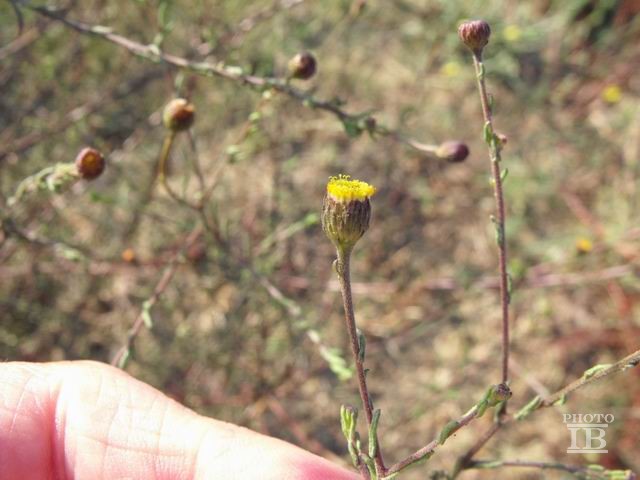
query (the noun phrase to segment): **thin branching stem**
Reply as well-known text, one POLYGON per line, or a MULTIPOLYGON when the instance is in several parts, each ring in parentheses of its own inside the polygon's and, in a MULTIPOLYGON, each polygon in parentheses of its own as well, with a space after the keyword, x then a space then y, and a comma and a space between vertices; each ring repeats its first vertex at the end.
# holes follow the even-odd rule
MULTIPOLYGON (((338 257, 336 265, 343 301, 346 325, 356 369, 359 389, 361 399, 365 412, 367 423, 370 426, 373 420, 373 403, 367 385, 365 370, 359 344, 352 297, 350 271, 350 251, 343 249, 338 249, 338 257)), ((380 447, 378 446, 374 460, 377 472, 381 475, 386 472, 380 447)), ((376 437, 376 443, 379 444, 376 437)))
POLYGON ((485 431, 465 453, 458 458, 454 467, 451 477, 455 480, 460 473, 470 464, 471 460, 488 442, 497 432, 503 424, 502 422, 498 421, 493 423, 489 429, 485 431))
POLYGON ((469 469, 495 469, 507 467, 533 468, 544 470, 558 470, 568 472, 575 475, 579 478, 594 480, 606 480, 614 478, 635 478, 630 471, 624 471, 618 470, 614 471, 618 476, 614 477, 611 475, 612 471, 607 470, 603 467, 595 466, 582 466, 570 465, 557 462, 548 462, 520 460, 505 461, 501 460, 477 460, 470 463, 466 468, 469 469))
MULTIPOLYGON (((100 25, 93 25, 78 21, 69 19, 61 12, 50 8, 31 5, 22 5, 41 15, 59 22, 83 34, 93 35, 118 46, 137 56, 156 63, 161 63, 199 75, 209 77, 218 77, 226 79, 259 91, 272 90, 287 96, 312 109, 324 111, 332 114, 343 123, 351 123, 358 124, 364 119, 371 116, 367 113, 349 113, 343 107, 344 102, 338 99, 326 100, 317 97, 307 91, 294 87, 286 78, 270 77, 264 77, 245 73, 241 67, 228 65, 223 62, 208 62, 194 61, 163 51, 156 44, 145 45, 113 32, 111 28, 100 25)), ((436 158, 435 152, 438 146, 425 144, 401 134, 378 123, 370 133, 380 136, 386 137, 423 153, 432 158, 436 158)))
MULTIPOLYGON (((398 473, 412 465, 422 460, 431 456, 439 446, 443 444, 442 440, 439 435, 438 438, 436 438, 401 461, 388 468, 385 475, 390 476, 398 473)), ((448 436, 452 435, 457 431, 470 423, 477 418, 479 413, 478 406, 475 405, 457 420, 449 423, 454 426, 448 431, 448 436)))
POLYGON ((625 371, 640 364, 640 349, 639 349, 616 362, 609 365, 595 366, 600 368, 587 370, 583 376, 575 380, 556 392, 541 400, 536 409, 549 407, 559 402, 563 402, 567 396, 577 390, 612 374, 625 371))
POLYGON ((182 197, 176 192, 173 190, 168 181, 168 165, 172 148, 173 146, 176 135, 175 131, 169 131, 164 139, 158 164, 157 178, 168 195, 176 202, 194 210, 201 210, 201 204, 195 204, 182 197))
POLYGON ((181 246, 177 249, 172 258, 160 277, 152 293, 144 303, 127 334, 125 341, 116 353, 112 359, 111 364, 120 368, 124 368, 128 359, 130 356, 134 341, 146 323, 145 318, 148 318, 150 310, 160 299, 170 284, 180 264, 181 255, 195 243, 202 233, 202 227, 197 225, 189 234, 181 246))

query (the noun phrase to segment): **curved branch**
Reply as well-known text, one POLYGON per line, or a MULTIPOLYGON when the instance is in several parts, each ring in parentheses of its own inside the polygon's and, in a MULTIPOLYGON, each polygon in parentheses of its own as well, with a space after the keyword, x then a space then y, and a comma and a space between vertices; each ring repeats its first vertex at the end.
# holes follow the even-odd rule
POLYGON ((53 9, 31 5, 24 6, 43 16, 61 23, 83 34, 93 35, 116 45, 137 56, 156 63, 164 63, 202 76, 223 78, 249 87, 258 91, 273 90, 289 97, 312 109, 324 111, 332 114, 348 128, 356 131, 356 136, 364 132, 389 138, 408 147, 434 158, 440 158, 437 154, 438 146, 423 143, 376 123, 370 112, 351 113, 341 108, 344 103, 341 99, 326 100, 318 98, 311 93, 294 87, 285 78, 265 77, 245 73, 242 67, 230 65, 220 62, 215 63, 194 61, 162 51, 156 44, 145 45, 113 32, 111 28, 100 25, 93 25, 69 19, 59 11, 53 9))

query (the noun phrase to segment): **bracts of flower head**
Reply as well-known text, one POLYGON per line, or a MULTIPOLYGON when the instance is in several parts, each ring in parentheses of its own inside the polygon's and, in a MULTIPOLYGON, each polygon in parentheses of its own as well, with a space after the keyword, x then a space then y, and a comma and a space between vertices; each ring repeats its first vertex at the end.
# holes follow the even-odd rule
POLYGON ((375 194, 375 188, 365 182, 353 180, 347 175, 340 175, 336 177, 331 177, 327 185, 327 191, 324 199, 322 217, 322 224, 324 232, 340 253, 349 254, 356 243, 364 234, 368 228, 371 216, 371 206, 369 198, 375 194))
POLYGON ((317 68, 317 62, 314 56, 309 52, 301 52, 291 58, 287 65, 289 78, 303 80, 307 80, 315 75, 317 68))
POLYGON ((163 125, 169 130, 173 132, 178 132, 188 130, 193 125, 195 118, 195 106, 187 100, 182 98, 175 98, 166 105, 163 111, 163 125))
POLYGON ((81 179, 89 181, 96 179, 102 174, 106 166, 106 162, 104 157, 96 148, 85 147, 77 155, 74 162, 62 163, 57 163, 45 168, 34 174, 24 179, 18 186, 14 195, 8 199, 8 206, 11 207, 18 203, 23 199, 37 192, 45 192, 60 193, 67 190, 75 183, 81 179))

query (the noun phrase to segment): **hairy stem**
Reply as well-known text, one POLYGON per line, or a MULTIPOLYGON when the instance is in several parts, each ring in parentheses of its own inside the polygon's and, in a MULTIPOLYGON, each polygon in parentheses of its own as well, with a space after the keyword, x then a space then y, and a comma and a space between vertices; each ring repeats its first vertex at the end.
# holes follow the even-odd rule
MULTIPOLYGON (((373 419, 373 404, 367 387, 365 370, 359 344, 354 311, 351 287, 350 270, 350 252, 343 249, 338 249, 338 257, 336 266, 342 295, 345 314, 346 325, 356 369, 359 389, 361 400, 363 405, 368 426, 371 426, 373 419)), ((379 475, 383 475, 386 471, 383 460, 380 448, 378 446, 374 460, 379 475)), ((375 442, 379 445, 376 434, 375 442)))
POLYGON ((473 58, 481 104, 485 123, 485 131, 490 133, 489 147, 495 200, 497 213, 496 224, 499 256, 500 292, 502 312, 502 382, 506 383, 508 379, 509 351, 509 282, 507 268, 507 253, 505 229, 505 208, 502 181, 502 174, 500 166, 501 158, 501 144, 494 132, 491 107, 485 83, 484 66, 482 60, 481 52, 474 52, 473 58))

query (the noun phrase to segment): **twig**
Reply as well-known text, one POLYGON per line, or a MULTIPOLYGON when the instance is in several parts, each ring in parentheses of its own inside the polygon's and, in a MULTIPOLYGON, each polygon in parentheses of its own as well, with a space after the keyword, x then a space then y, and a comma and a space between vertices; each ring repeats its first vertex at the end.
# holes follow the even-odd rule
POLYGON ((159 78, 150 70, 146 70, 124 83, 119 82, 104 93, 97 93, 94 97, 70 110, 61 118, 49 119, 46 126, 38 130, 32 131, 9 143, 9 131, 5 130, 0 140, 0 160, 12 153, 19 154, 38 144, 48 137, 62 132, 107 105, 112 101, 121 99, 159 78))
MULTIPOLYGON (((200 199, 196 205, 196 203, 192 203, 175 192, 168 182, 167 167, 176 135, 175 131, 169 131, 166 135, 161 150, 160 157, 158 163, 158 169, 156 176, 166 192, 175 202, 197 211, 202 209, 203 207, 201 199, 204 193, 204 184, 201 184, 200 193, 200 199)), ((196 169, 196 175, 200 180, 201 176, 201 172, 196 169)))
POLYGON ((480 437, 476 441, 463 455, 458 458, 451 476, 452 480, 455 480, 462 470, 468 468, 472 458, 476 455, 497 432, 503 424, 502 422, 494 422, 490 428, 480 437))
POLYGON ((24 27, 24 19, 22 13, 16 0, 8 0, 11 5, 15 15, 16 16, 16 20, 18 24, 18 32, 17 37, 18 37, 23 33, 24 27))
POLYGON ((500 460, 477 460, 470 463, 466 468, 471 469, 492 469, 506 467, 517 467, 560 470, 579 475, 582 478, 592 480, 603 479, 609 480, 616 478, 631 480, 636 478, 635 474, 628 470, 608 470, 598 465, 576 466, 554 462, 526 461, 524 460, 504 461, 500 460), (614 477, 612 474, 618 474, 614 477))
MULTIPOLYGON (((264 8, 245 18, 239 22, 237 30, 231 32, 230 44, 238 44, 241 40, 243 35, 247 34, 257 26, 273 17, 283 10, 291 9, 302 4, 308 0, 275 0, 271 6, 264 8)), ((224 41, 220 43, 225 43, 224 41)))
POLYGON ((569 394, 600 379, 616 373, 625 371, 640 364, 640 349, 639 349, 611 365, 597 365, 589 369, 578 379, 572 382, 556 392, 541 400, 537 406, 532 411, 542 408, 551 406, 559 402, 563 402, 569 394))
POLYGON ((195 137, 191 129, 187 131, 192 158, 192 167, 197 178, 200 190, 200 195, 204 195, 206 188, 206 182, 199 155, 198 151, 197 144, 195 137))
POLYGON ((473 421, 481 412, 477 403, 466 413, 458 419, 450 422, 443 430, 438 437, 403 460, 397 463, 386 470, 386 476, 389 477, 397 473, 419 461, 430 457, 441 444, 450 436, 473 421), (442 436, 446 429, 446 436, 442 436))
POLYGON ((11 237, 14 237, 24 242, 45 248, 50 248, 61 251, 64 256, 76 258, 81 257, 84 259, 96 261, 104 261, 104 258, 99 258, 96 254, 85 247, 80 245, 71 244, 61 240, 44 238, 22 230, 16 225, 14 219, 7 215, 0 213, 0 231, 5 233, 5 240, 11 237))
MULTIPOLYGON (((598 270, 579 272, 532 274, 528 275, 523 279, 515 283, 518 289, 527 289, 580 286, 589 283, 605 282, 613 279, 640 275, 632 265, 622 264, 598 270)), ((481 289, 499 289, 499 276, 483 276, 469 285, 459 281, 454 277, 438 277, 419 283, 414 289, 419 290, 443 291, 461 290, 469 291, 481 289)), ((352 284, 354 291, 372 295, 381 294, 392 294, 397 293, 393 284, 384 282, 368 283, 356 282, 352 284)), ((333 291, 339 291, 339 282, 333 280, 329 282, 328 288, 333 291)), ((530 267, 532 271, 537 267, 530 267)))
POLYGON ((202 228, 198 225, 190 233, 182 245, 176 252, 163 272, 158 282, 154 288, 153 294, 145 301, 132 326, 128 332, 125 342, 112 359, 111 364, 123 369, 130 355, 132 346, 135 339, 147 321, 150 309, 156 304, 169 285, 179 265, 180 256, 196 241, 202 232, 202 228))
POLYGON ((373 117, 367 112, 352 114, 341 108, 344 102, 339 99, 325 100, 317 98, 313 94, 294 87, 285 78, 265 77, 247 74, 241 67, 228 65, 222 62, 215 63, 194 61, 162 51, 157 45, 145 45, 115 33, 108 27, 97 25, 92 25, 69 19, 52 9, 30 5, 24 6, 45 17, 58 21, 80 33, 93 35, 117 45, 135 55, 157 63, 163 63, 204 76, 211 77, 215 76, 230 80, 257 90, 274 90, 291 98, 312 109, 325 111, 332 114, 345 124, 355 125, 358 134, 367 130, 371 133, 387 137, 434 157, 436 146, 424 144, 404 136, 395 131, 378 124, 368 128, 363 126, 366 120, 373 117))

